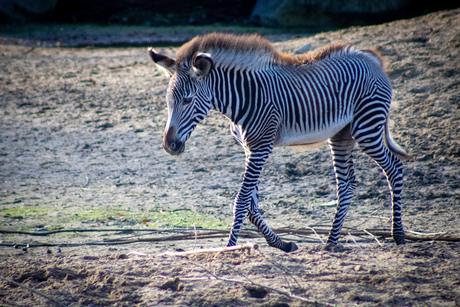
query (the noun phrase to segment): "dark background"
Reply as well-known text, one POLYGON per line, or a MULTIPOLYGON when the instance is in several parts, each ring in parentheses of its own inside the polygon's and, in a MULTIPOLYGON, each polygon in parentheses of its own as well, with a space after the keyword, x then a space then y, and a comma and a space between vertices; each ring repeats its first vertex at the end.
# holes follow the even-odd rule
POLYGON ((161 26, 174 25, 199 25, 219 23, 232 24, 246 23, 248 20, 257 0, 202 0, 198 1, 176 0, 158 0, 154 1, 138 0, 123 0, 119 1, 99 0, 63 0, 58 1, 54 12, 49 16, 49 20, 59 22, 90 22, 102 24, 120 24, 161 26))
MULTIPOLYGON (((250 17, 258 0, 197 0, 193 1, 181 0, 122 0, 118 1, 110 0, 1 0, 0 7, 0 23, 10 25, 32 23, 93 23, 103 25, 132 25, 155 26, 190 25, 245 25, 281 27, 289 27, 293 24, 280 22, 266 22, 250 17)), ((292 2, 299 7, 296 18, 309 18, 313 24, 343 27, 353 25, 368 25, 417 16, 440 10, 455 8, 460 5, 455 1, 401 0, 405 4, 395 9, 390 9, 384 12, 372 13, 367 12, 349 13, 338 12, 337 7, 349 5, 350 1, 334 1, 322 2, 296 0, 292 2), (325 9, 323 3, 328 3, 325 9), (328 16, 322 18, 317 16, 328 16), (318 21, 313 20, 318 17, 318 21)), ((378 7, 388 3, 394 6, 395 0, 368 0, 373 2, 364 2, 369 8, 369 3, 378 7)), ((274 4, 287 2, 281 1, 259 0, 259 6, 267 5, 268 10, 272 9, 274 4)), ((359 5, 360 1, 354 1, 355 5, 359 5)))

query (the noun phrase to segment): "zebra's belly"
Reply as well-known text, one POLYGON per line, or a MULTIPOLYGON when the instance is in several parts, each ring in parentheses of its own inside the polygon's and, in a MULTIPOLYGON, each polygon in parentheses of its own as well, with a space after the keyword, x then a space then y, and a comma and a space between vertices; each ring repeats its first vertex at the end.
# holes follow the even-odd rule
POLYGON ((333 136, 339 132, 350 122, 345 121, 328 127, 323 127, 321 130, 305 132, 307 131, 295 131, 297 130, 283 128, 279 131, 277 139, 274 146, 297 146, 310 145, 323 142, 333 136))

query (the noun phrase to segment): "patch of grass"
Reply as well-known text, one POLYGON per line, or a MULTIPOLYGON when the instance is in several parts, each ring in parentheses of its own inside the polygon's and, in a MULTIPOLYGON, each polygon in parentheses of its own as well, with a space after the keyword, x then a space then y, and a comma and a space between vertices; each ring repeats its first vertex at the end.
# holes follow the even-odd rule
POLYGON ((228 225, 224 222, 214 217, 208 215, 195 212, 187 211, 174 211, 172 212, 151 212, 147 215, 151 220, 155 221, 153 225, 158 225, 155 227, 161 227, 165 226, 172 227, 192 227, 194 226, 200 228, 227 229, 228 225))
MULTIPOLYGON (((80 223, 96 223, 105 224, 108 226, 118 226, 163 228, 188 227, 225 229, 228 225, 223 221, 211 216, 205 214, 189 211, 153 211, 147 212, 113 209, 103 209, 95 208, 87 210, 77 210, 77 208, 67 208, 24 206, 0 208, 0 224, 5 225, 7 221, 11 224, 12 221, 22 221, 21 226, 27 228, 28 223, 39 221, 46 225, 48 229, 80 227, 80 223)), ((31 224, 31 228, 36 227, 31 224)))
POLYGON ((49 208, 43 208, 28 206, 22 206, 18 207, 0 208, 0 217, 16 219, 21 220, 19 219, 30 218, 38 218, 42 216, 43 216, 49 212, 49 208))
POLYGON ((116 221, 125 223, 127 225, 145 225, 148 227, 162 228, 187 227, 212 228, 225 229, 225 223, 214 217, 209 216, 205 214, 189 211, 156 211, 144 212, 125 210, 105 209, 98 209, 96 208, 76 213, 70 218, 88 222, 95 221, 116 221))

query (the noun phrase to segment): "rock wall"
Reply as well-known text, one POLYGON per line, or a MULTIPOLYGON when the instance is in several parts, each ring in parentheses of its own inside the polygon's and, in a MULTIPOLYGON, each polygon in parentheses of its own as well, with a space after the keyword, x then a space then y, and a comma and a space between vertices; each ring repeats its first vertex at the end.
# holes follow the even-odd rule
POLYGON ((186 0, 94 0, 0 0, 0 23, 21 22, 44 20, 54 22, 62 22, 112 24, 132 24, 152 26, 194 24, 199 25, 216 23, 239 24, 248 20, 257 0, 196 0, 192 1, 186 0))
POLYGON ((438 10, 460 7, 460 3, 446 0, 285 0, 154 0, 23 0, 0 0, 0 24, 38 22, 42 21, 49 22, 115 24, 144 25, 149 26, 184 25, 206 25, 218 23, 225 24, 250 24, 272 27, 306 27, 324 30, 328 28, 347 27, 351 25, 358 25, 375 24, 422 15, 438 10))
POLYGON ((51 15, 56 5, 58 0, 1 0, 0 9, 0 23, 17 22, 39 21, 44 19, 51 15))
POLYGON ((448 8, 453 8, 459 5, 443 0, 439 0, 435 2, 424 0, 348 0, 258 0, 250 17, 251 22, 264 26, 273 27, 281 26, 286 27, 342 27, 361 24, 374 24, 428 13, 436 10, 448 8))

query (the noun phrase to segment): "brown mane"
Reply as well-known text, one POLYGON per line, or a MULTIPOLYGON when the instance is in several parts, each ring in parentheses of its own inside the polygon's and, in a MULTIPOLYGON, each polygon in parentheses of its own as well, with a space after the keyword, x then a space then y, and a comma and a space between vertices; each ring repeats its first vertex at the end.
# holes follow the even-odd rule
MULTIPOLYGON (((336 43, 332 44, 329 44, 316 51, 306 53, 295 56, 285 53, 279 53, 281 58, 281 62, 294 65, 305 64, 322 60, 326 58, 332 54, 339 52, 345 49, 349 49, 352 47, 350 44, 340 43, 336 43)), ((383 58, 380 52, 375 49, 361 49, 362 52, 370 53, 373 56, 380 61, 381 65, 384 63, 383 58)))
POLYGON ((264 51, 268 53, 276 54, 278 51, 274 47, 271 42, 257 34, 241 35, 239 36, 231 34, 216 33, 212 33, 202 36, 197 36, 190 41, 184 44, 179 50, 176 56, 176 61, 180 64, 184 63, 192 58, 198 52, 208 52, 212 50, 225 50, 237 52, 245 52, 264 51))
POLYGON ((334 44, 329 44, 319 50, 306 53, 295 56, 285 53, 280 53, 281 61, 287 64, 291 64, 295 65, 308 63, 322 60, 326 58, 330 55, 337 52, 352 46, 346 44, 340 43, 336 43, 334 44))
MULTIPOLYGON (((179 66, 191 61, 198 52, 227 51, 237 54, 259 52, 264 55, 270 55, 271 60, 280 64, 295 65, 300 65, 314 62, 322 60, 333 54, 341 51, 345 49, 350 49, 352 45, 341 43, 329 44, 319 50, 298 55, 294 55, 278 51, 270 41, 257 34, 241 35, 226 34, 220 33, 213 33, 202 36, 198 36, 183 45, 179 50, 176 57, 176 64, 179 66)), ((379 52, 373 49, 360 50, 371 54, 383 64, 383 60, 379 52)))

